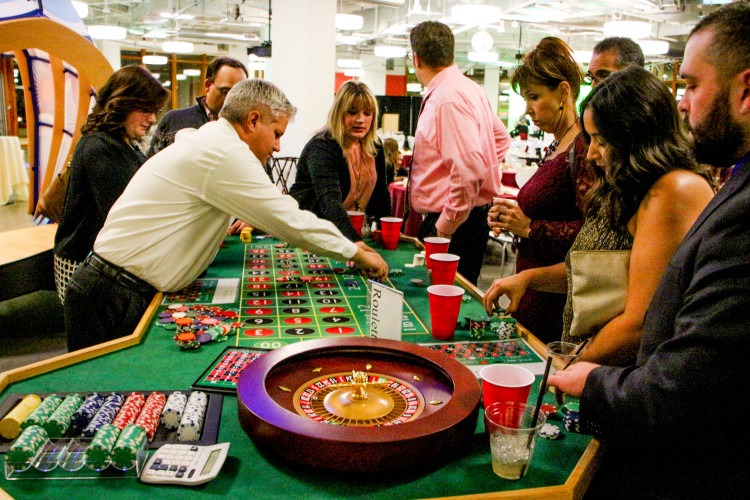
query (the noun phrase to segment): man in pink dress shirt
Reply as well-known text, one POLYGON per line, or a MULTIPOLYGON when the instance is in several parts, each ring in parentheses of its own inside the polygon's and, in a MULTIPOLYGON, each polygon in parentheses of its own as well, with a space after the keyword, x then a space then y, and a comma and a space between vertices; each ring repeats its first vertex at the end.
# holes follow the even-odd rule
POLYGON ((426 89, 417 126, 410 182, 410 207, 424 217, 419 234, 420 239, 436 235, 452 239, 449 252, 461 256, 458 272, 473 283, 477 283, 488 238, 487 213, 493 197, 500 193, 500 165, 510 144, 510 137, 505 127, 493 111, 481 87, 463 75, 454 63, 454 37, 449 27, 441 23, 428 21, 418 24, 410 33, 413 62, 417 78, 426 89))

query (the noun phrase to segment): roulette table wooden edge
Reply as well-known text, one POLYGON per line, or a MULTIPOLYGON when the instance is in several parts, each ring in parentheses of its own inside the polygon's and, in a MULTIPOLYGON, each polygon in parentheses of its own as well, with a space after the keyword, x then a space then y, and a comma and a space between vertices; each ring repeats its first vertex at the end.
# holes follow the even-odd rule
MULTIPOLYGON (((476 426, 480 396, 479 385, 470 370, 456 361, 417 345, 399 341, 364 338, 347 339, 323 339, 287 346, 271 352, 258 359, 243 372, 238 383, 238 409, 240 421, 246 433, 262 448, 268 449, 287 460, 305 465, 349 472, 379 472, 428 466, 452 455, 468 444, 476 426), (316 385, 311 380, 324 379, 328 384, 327 374, 348 370, 368 370, 379 374, 394 375, 397 384, 413 386, 413 392, 419 394, 418 415, 390 425, 364 424, 357 426, 331 424, 328 420, 315 421, 294 410, 300 390, 295 394, 295 388, 316 385)), ((351 391, 345 383, 340 391, 351 391)))
MULTIPOLYGON (((157 293, 133 333, 133 334, 94 346, 0 373, 0 396, 5 396, 3 393, 8 385, 25 380, 114 352, 141 344, 144 336, 149 329, 153 317, 163 301, 164 294, 157 293)), ((599 441, 594 438, 589 443, 565 482, 561 484, 542 487, 445 497, 431 496, 437 498, 533 498, 538 499, 561 498, 581 498, 586 490, 594 472, 598 469, 603 452, 599 441)), ((519 335, 539 352, 544 352, 545 345, 519 324, 519 335)), ((458 274, 457 281, 472 295, 481 300, 482 292, 458 274)), ((401 235, 400 241, 421 249, 422 245, 417 239, 401 235)), ((6 493, 0 486, 0 498, 6 493)))

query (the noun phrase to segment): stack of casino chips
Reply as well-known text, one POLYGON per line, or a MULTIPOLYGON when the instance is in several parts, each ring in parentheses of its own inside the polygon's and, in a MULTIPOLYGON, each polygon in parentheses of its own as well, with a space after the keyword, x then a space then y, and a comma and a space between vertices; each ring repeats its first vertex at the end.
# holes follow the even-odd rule
POLYGON ((76 393, 70 393, 44 423, 43 425, 50 438, 59 438, 63 436, 70 426, 72 416, 81 405, 84 399, 82 396, 76 393))
POLYGON ((200 439, 203 422, 205 416, 207 404, 207 397, 205 393, 198 391, 194 391, 190 396, 188 400, 177 430, 177 439, 180 441, 196 441, 200 439))
POLYGON ((147 433, 141 426, 133 424, 128 424, 120 433, 110 455, 111 459, 111 464, 116 468, 122 470, 129 470, 135 465, 138 453, 144 446, 147 440, 147 433))
POLYGON ((79 432, 86 428, 102 405, 104 398, 95 392, 88 395, 80 406, 73 415, 71 419, 71 426, 79 431, 79 432))
POLYGON ((224 309, 218 306, 170 304, 166 310, 158 314, 156 325, 168 330, 177 330, 174 338, 182 349, 197 349, 203 344, 218 341, 224 341, 232 330, 240 328, 243 324, 236 321, 239 315, 236 310, 224 309))
POLYGON ((91 421, 84 429, 82 433, 84 437, 94 437, 97 432, 102 426, 113 422, 123 404, 125 397, 118 393, 111 393, 105 400, 91 421))
POLYGON ((167 429, 173 430, 178 428, 184 412, 187 402, 187 396, 183 393, 175 390, 168 398, 161 415, 161 424, 167 429))
POLYGON ((126 399, 122 406, 122 407, 112 423, 122 430, 127 426, 134 423, 145 403, 145 396, 139 392, 132 392, 126 399))
POLYGON ((18 437, 21 432, 21 425, 41 403, 41 398, 34 394, 28 394, 0 421, 0 436, 6 439, 14 439, 18 437))
POLYGON ((120 429, 112 424, 104 424, 97 432, 85 452, 86 466, 91 469, 96 471, 100 471, 104 469, 110 464, 111 458, 111 453, 115 445, 120 434, 120 429))
POLYGON ((7 452, 6 457, 6 462, 13 467, 24 468, 30 464, 39 451, 44 446, 48 439, 47 433, 44 428, 38 425, 31 425, 26 427, 17 439, 12 443, 7 452))
POLYGON ((34 425, 42 426, 62 402, 63 398, 55 394, 49 394, 42 402, 20 425, 21 430, 34 425))
POLYGON ((166 401, 166 396, 160 392, 153 392, 147 398, 143 407, 135 421, 135 425, 139 425, 146 431, 149 443, 153 439, 160 422, 160 416, 165 405, 166 401))

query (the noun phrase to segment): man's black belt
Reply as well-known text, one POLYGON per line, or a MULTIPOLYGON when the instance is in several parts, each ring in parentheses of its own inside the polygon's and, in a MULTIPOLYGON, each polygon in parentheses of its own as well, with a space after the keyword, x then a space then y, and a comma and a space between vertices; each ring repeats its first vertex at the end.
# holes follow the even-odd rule
POLYGON ((153 295, 156 291, 153 286, 129 272, 112 264, 94 253, 93 253, 86 259, 89 264, 103 274, 129 290, 134 291, 143 296, 153 295))

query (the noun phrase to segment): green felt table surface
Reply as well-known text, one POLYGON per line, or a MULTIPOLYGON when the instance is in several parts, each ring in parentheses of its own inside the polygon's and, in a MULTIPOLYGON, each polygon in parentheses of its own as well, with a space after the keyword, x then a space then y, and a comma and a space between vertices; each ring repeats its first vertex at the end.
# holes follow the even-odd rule
MULTIPOLYGON (((466 444, 464 452, 434 469, 416 474, 403 472, 350 476, 295 466, 260 453, 241 428, 237 415, 237 397, 225 395, 219 432, 219 442, 231 442, 229 456, 219 476, 208 484, 188 489, 183 487, 147 485, 135 479, 53 480, 48 481, 32 480, 2 481, 2 490, 16 498, 183 498, 188 494, 202 497, 305 498, 368 498, 379 499, 439 497, 506 491, 510 492, 564 484, 591 441, 590 437, 564 431, 561 421, 551 421, 562 428, 561 438, 553 441, 540 439, 528 475, 521 480, 510 481, 499 478, 492 472, 488 442, 480 416, 475 434, 466 444)), ((2 400, 11 393, 116 391, 133 390, 186 390, 225 347, 227 343, 212 343, 193 351, 182 351, 175 344, 171 333, 156 327, 149 327, 140 344, 8 385, 0 396, 2 400)), ((425 269, 403 267, 418 249, 402 241, 398 250, 381 252, 392 267, 401 267, 405 271, 403 276, 393 278, 394 285, 405 292, 406 300, 424 317, 429 317, 426 289, 410 286, 409 280, 425 269)), ((242 263, 242 245, 237 237, 229 237, 205 277, 238 277, 242 263)), ((481 313, 480 302, 463 303, 461 315, 481 313)), ((456 340, 469 339, 467 331, 457 331, 456 340)), ((538 394, 536 386, 529 398, 534 403, 538 394)), ((547 393, 544 401, 554 403, 553 394, 547 393)), ((429 335, 415 341, 430 341, 429 335)))

